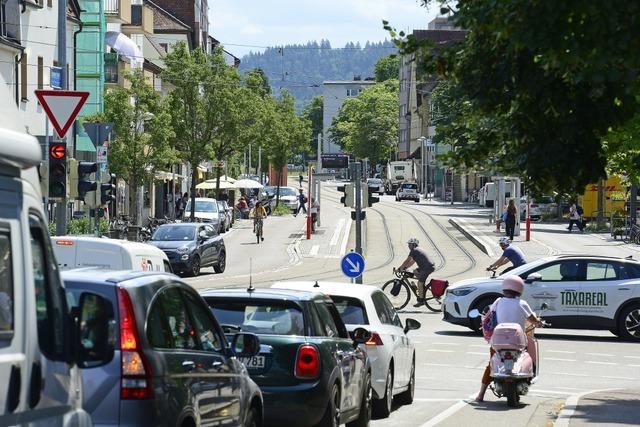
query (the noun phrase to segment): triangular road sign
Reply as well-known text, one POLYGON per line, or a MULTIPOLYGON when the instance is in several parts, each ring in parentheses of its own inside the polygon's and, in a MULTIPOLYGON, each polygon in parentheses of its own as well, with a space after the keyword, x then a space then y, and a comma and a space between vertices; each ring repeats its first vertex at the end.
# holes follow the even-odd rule
POLYGON ((57 133, 60 138, 64 138, 89 96, 90 92, 50 90, 35 90, 35 94, 57 133))

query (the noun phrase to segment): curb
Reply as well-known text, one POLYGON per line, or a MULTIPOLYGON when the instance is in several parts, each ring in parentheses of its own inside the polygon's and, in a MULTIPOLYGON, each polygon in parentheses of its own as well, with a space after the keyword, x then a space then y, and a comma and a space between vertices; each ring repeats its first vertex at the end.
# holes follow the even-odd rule
POLYGON ((493 252, 489 249, 487 244, 482 241, 476 236, 466 229, 455 219, 451 218, 448 222, 464 235, 476 246, 484 253, 489 256, 493 256, 493 252))
POLYGON ((588 391, 571 395, 566 399, 564 407, 560 412, 555 422, 554 423, 554 427, 568 427, 570 423, 571 419, 579 405, 579 400, 585 396, 592 394, 617 391, 618 389, 612 388, 614 389, 610 389, 592 390, 588 391))

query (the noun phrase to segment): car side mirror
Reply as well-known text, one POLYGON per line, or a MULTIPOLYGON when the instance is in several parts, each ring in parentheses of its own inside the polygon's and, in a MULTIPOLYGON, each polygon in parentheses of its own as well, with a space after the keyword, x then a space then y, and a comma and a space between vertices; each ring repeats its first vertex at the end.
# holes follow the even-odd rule
POLYGON ((411 318, 407 318, 405 322, 404 332, 405 334, 409 331, 412 330, 416 330, 420 328, 421 327, 421 323, 420 322, 416 320, 411 318))
POLYGON ((113 359, 115 346, 116 328, 113 305, 108 299, 93 293, 86 292, 81 294, 78 306, 75 312, 77 314, 74 333, 74 344, 77 364, 81 368, 93 368, 107 364, 113 359))
POLYGON ((366 343, 371 337, 371 333, 367 330, 363 328, 359 327, 353 330, 350 334, 355 346, 366 343))
POLYGON ((232 353, 237 357, 252 357, 258 354, 260 350, 260 345, 259 338, 255 334, 251 333, 242 332, 234 335, 231 345, 232 353))
POLYGON ((532 273, 526 278, 525 283, 530 284, 531 284, 542 279, 542 277, 540 274, 536 273, 532 273))
POLYGON ((207 235, 206 232, 202 231, 201 231, 198 236, 199 240, 201 241, 205 241, 207 239, 207 235))

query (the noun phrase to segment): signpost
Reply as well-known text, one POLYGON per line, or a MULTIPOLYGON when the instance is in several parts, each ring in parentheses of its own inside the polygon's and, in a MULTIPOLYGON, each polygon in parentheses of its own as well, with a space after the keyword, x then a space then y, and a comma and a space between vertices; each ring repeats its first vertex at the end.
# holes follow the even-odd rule
POLYGON ((341 268, 344 275, 352 279, 361 277, 364 271, 365 267, 365 262, 364 257, 360 254, 356 252, 351 252, 343 256, 341 260, 341 268))

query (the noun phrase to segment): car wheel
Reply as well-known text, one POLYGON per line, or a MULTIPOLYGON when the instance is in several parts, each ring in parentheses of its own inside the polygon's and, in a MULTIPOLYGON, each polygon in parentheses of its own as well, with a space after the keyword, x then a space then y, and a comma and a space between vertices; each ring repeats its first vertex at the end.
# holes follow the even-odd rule
POLYGON ((385 418, 389 417, 392 408, 393 396, 393 381, 394 377, 393 372, 393 367, 394 366, 390 365, 388 370, 385 387, 385 393, 383 397, 379 399, 373 401, 373 411, 377 418, 385 418))
POLYGON ((191 276, 195 277, 199 275, 200 271, 200 267, 201 265, 199 256, 196 255, 193 260, 192 265, 190 272, 189 272, 191 276))
POLYGON ((621 338, 634 341, 640 341, 640 305, 633 304, 624 308, 620 313, 618 319, 618 331, 621 338))
POLYGON ((245 424, 244 422, 243 426, 250 427, 258 427, 262 424, 259 423, 258 416, 258 412, 256 408, 252 407, 249 411, 245 419, 245 424))
POLYGON ((347 427, 368 427, 370 422, 372 409, 371 406, 372 395, 371 380, 371 373, 367 372, 364 383, 364 388, 362 394, 362 398, 359 415, 357 419, 351 422, 346 424, 347 427))
POLYGON ((410 378, 409 382, 408 389, 397 396, 398 402, 404 405, 408 405, 413 403, 414 398, 415 386, 415 355, 414 353, 411 369, 410 378))
POLYGON ((340 402, 339 399, 340 399, 337 385, 334 384, 332 388, 328 404, 324 414, 317 427, 338 427, 340 424, 339 420, 340 416, 339 409, 340 402))
POLYGON ((214 271, 219 274, 224 272, 226 268, 226 253, 222 251, 218 259, 218 263, 214 266, 214 271))
MULTIPOLYGON (((482 299, 475 304, 472 308, 477 309, 480 313, 484 313, 486 309, 490 307, 497 298, 498 297, 487 297, 482 299)), ((475 332, 480 335, 482 335, 481 324, 481 316, 476 318, 470 318, 470 328, 475 332)))

